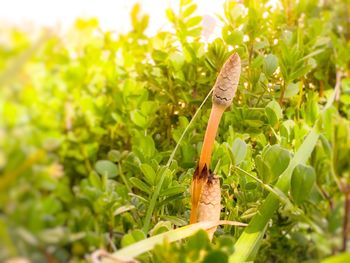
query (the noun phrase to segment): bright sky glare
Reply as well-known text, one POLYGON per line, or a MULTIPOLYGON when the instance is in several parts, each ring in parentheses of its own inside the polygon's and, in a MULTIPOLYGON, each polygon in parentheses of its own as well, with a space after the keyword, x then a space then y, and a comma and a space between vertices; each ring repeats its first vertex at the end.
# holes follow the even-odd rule
MULTIPOLYGON (((1 25, 13 24, 27 27, 38 26, 50 26, 59 27, 65 29, 69 28, 77 17, 98 17, 101 27, 106 30, 111 30, 119 32, 126 32, 131 29, 129 15, 132 6, 137 2, 141 3, 143 12, 150 15, 150 20, 148 33, 153 34, 164 25, 168 23, 165 16, 165 9, 170 6, 174 7, 178 6, 178 0, 62 0, 58 1, 48 0, 0 0, 0 21, 1 25)), ((224 0, 193 0, 198 6, 197 15, 208 15, 214 17, 222 12, 224 0)))

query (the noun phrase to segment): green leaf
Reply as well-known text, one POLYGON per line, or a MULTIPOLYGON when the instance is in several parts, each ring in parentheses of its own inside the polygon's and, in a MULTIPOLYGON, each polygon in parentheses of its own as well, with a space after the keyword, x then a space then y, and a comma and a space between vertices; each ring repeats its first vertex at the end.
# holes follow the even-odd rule
POLYGON ((154 191, 152 192, 152 196, 151 198, 149 207, 148 207, 144 221, 144 225, 143 228, 144 232, 148 232, 149 225, 150 223, 154 208, 159 197, 159 195, 163 186, 163 184, 166 179, 166 178, 170 178, 172 172, 166 167, 162 167, 158 172, 158 177, 157 184, 155 187, 154 191))
POLYGON ((172 9, 171 8, 167 8, 165 12, 166 14, 167 19, 172 23, 175 23, 176 19, 176 17, 172 9))
POLYGON ((132 150, 138 153, 138 157, 143 161, 150 160, 155 156, 156 150, 154 141, 152 137, 148 135, 144 135, 144 133, 138 133, 134 136, 133 141, 133 146, 132 150))
POLYGON ((108 160, 100 160, 95 163, 95 170, 101 175, 105 175, 109 178, 117 177, 118 171, 117 165, 112 162, 108 160))
POLYGON ((242 139, 238 138, 237 137, 233 143, 232 148, 232 152, 234 156, 235 165, 237 165, 241 163, 244 160, 247 153, 247 144, 242 139))
POLYGON ((43 230, 38 236, 41 242, 48 244, 59 244, 62 239, 66 236, 65 229, 66 228, 60 227, 54 227, 56 228, 47 229, 43 230))
POLYGON ((183 12, 183 17, 186 18, 192 15, 195 11, 197 9, 197 5, 193 3, 194 4, 192 4, 187 7, 186 8, 183 12))
POLYGON ((191 249, 197 251, 199 250, 208 248, 210 244, 210 239, 209 241, 208 234, 203 230, 199 230, 197 233, 190 237, 188 241, 188 245, 189 249, 191 249))
POLYGON ((91 185, 100 190, 102 190, 102 184, 101 179, 95 171, 91 171, 89 176, 89 180, 91 184, 91 185))
POLYGON ((189 166, 189 167, 193 166, 195 157, 196 155, 196 151, 192 144, 191 144, 187 142, 183 142, 181 146, 182 160, 184 165, 189 166))
POLYGON ((144 192, 148 194, 151 194, 152 190, 151 191, 151 187, 150 187, 142 181, 139 179, 135 177, 132 177, 131 179, 130 177, 130 181, 133 186, 144 192))
POLYGON ((181 219, 183 218, 176 216, 164 215, 160 217, 162 218, 160 219, 163 219, 169 221, 173 224, 177 226, 184 226, 188 224, 187 220, 181 219))
POLYGON ((167 196, 172 196, 180 193, 184 193, 186 191, 186 187, 182 186, 173 186, 160 192, 160 196, 162 197, 167 196))
POLYGON ((131 233, 124 235, 121 241, 121 246, 124 247, 128 246, 132 244, 142 240, 146 238, 146 236, 142 230, 136 229, 137 230, 133 230, 131 233))
POLYGON ((115 216, 116 216, 124 213, 131 210, 135 209, 135 206, 131 205, 127 205, 119 207, 113 212, 114 217, 115 216))
POLYGON ((228 255, 222 251, 210 251, 205 257, 203 261, 203 263, 221 262, 223 263, 228 262, 228 255))
POLYGON ((295 122, 292 120, 287 120, 283 122, 280 128, 280 132, 281 136, 285 138, 289 141, 292 140, 294 132, 294 130, 295 122))
POLYGON ((180 0, 180 6, 183 7, 191 3, 193 1, 191 0, 180 0))
POLYGON ((331 158, 332 154, 332 146, 331 146, 329 141, 327 139, 322 133, 320 136, 320 138, 324 151, 328 158, 331 158))
POLYGON ((132 110, 134 111, 130 112, 130 117, 132 121, 133 122, 138 126, 142 128, 146 128, 148 125, 148 121, 146 117, 138 110, 132 110))
POLYGON ((299 82, 297 83, 289 83, 286 89, 284 94, 284 98, 291 98, 298 94, 299 90, 299 87, 300 83, 299 82))
POLYGON ((146 15, 142 15, 141 12, 141 7, 139 3, 136 3, 133 7, 130 14, 132 25, 134 29, 137 33, 141 33, 146 29, 148 25, 149 17, 146 15))
POLYGON ((171 55, 170 53, 169 59, 171 63, 176 70, 181 70, 182 66, 184 65, 185 59, 182 54, 176 53, 172 53, 171 55))
POLYGON ((319 116, 318 99, 317 95, 312 92, 309 92, 307 95, 307 100, 305 104, 304 105, 304 109, 303 114, 304 112, 304 117, 306 121, 309 125, 313 125, 313 124, 318 117, 319 116))
POLYGON ((143 116, 148 116, 148 118, 150 118, 157 112, 159 107, 159 103, 156 101, 143 101, 141 105, 141 112, 143 116))
POLYGON ((255 159, 255 162, 256 168, 258 172, 259 177, 261 178, 264 183, 269 183, 269 182, 271 178, 271 173, 270 168, 263 160, 261 155, 257 155, 255 159))
POLYGON ((141 170, 144 175, 147 182, 151 185, 155 185, 156 181, 156 173, 152 167, 150 165, 146 164, 141 164, 140 167, 141 170))
POLYGON ((270 175, 269 180, 266 181, 272 181, 272 182, 278 178, 288 166, 289 163, 292 156, 290 152, 287 150, 278 145, 274 145, 270 147, 263 153, 263 160, 267 167, 269 167, 270 175))
POLYGON ((150 231, 150 236, 154 236, 168 231, 172 230, 172 226, 170 221, 159 221, 150 231))
POLYGON ((113 162, 119 162, 121 159, 122 153, 121 155, 120 151, 116 150, 110 150, 108 153, 108 159, 113 162))
POLYGON ((226 43, 232 45, 238 45, 242 44, 244 36, 243 32, 239 31, 233 31, 228 27, 224 27, 222 31, 223 37, 226 43))
POLYGON ((279 103, 273 100, 274 101, 269 102, 265 108, 265 112, 267 116, 269 122, 271 126, 275 126, 283 116, 281 107, 280 107, 279 103))
POLYGON ((314 168, 310 166, 300 164, 295 167, 291 179, 291 194, 296 204, 300 204, 308 199, 309 196, 316 179, 316 176, 314 168))
POLYGON ((278 66, 278 59, 275 55, 271 54, 268 54, 264 59, 263 69, 265 73, 267 76, 271 76, 276 70, 278 66))
POLYGON ((202 17, 200 16, 195 16, 193 17, 192 17, 188 20, 185 22, 186 27, 189 28, 197 26, 201 23, 202 19, 202 17))
POLYGON ((257 185, 255 182, 249 182, 245 185, 245 189, 248 190, 252 190, 256 189, 257 185))

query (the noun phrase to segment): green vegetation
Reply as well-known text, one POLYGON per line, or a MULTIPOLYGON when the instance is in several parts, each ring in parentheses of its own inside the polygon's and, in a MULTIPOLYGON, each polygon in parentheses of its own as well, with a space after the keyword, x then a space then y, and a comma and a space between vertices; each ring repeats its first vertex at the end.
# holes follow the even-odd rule
POLYGON ((45 29, 36 40, 21 29, 0 28, 0 182, 0 261, 23 256, 34 262, 86 262, 91 254, 100 249, 113 253, 132 244, 148 252, 135 257, 142 262, 299 262, 310 260, 329 262, 350 262, 348 241, 350 204, 350 0, 322 1, 311 0, 283 1, 273 8, 265 1, 228 1, 223 8, 221 35, 209 43, 201 36, 202 17, 196 15, 196 5, 190 0, 181 0, 178 9, 165 11, 173 30, 150 36, 145 35, 148 19, 136 4, 131 13, 132 31, 126 34, 101 31, 97 20, 77 20, 73 28, 64 34, 45 29), (233 104, 223 115, 211 162, 220 178, 222 190, 222 219, 247 223, 247 227, 223 225, 218 228, 211 244, 204 231, 194 233, 193 228, 177 229, 188 224, 190 212, 190 185, 201 148, 211 105, 207 98, 223 63, 234 52, 238 52, 242 61, 241 78, 233 104), (168 230, 170 235, 180 234, 173 239, 154 237, 168 230))

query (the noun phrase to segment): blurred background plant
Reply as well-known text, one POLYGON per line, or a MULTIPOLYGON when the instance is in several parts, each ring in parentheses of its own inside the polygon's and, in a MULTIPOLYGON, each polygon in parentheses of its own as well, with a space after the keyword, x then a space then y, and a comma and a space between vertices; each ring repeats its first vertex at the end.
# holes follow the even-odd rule
MULTIPOLYGON (((317 120, 320 138, 306 165, 299 165, 294 169, 287 197, 294 209, 283 202, 270 221, 255 262, 297 262, 313 259, 318 260, 347 250, 350 206, 350 169, 349 165, 350 141, 350 4, 349 0, 325 1, 281 1, 272 6, 270 1, 226 1, 223 7, 223 15, 219 17, 221 34, 208 42, 206 35, 211 20, 196 14, 197 4, 190 0, 181 0, 177 7, 164 10, 172 29, 159 31, 152 36, 145 34, 149 18, 136 3, 130 14, 132 31, 120 34, 102 30, 97 19, 78 19, 70 30, 63 35, 46 28, 36 40, 19 28, 1 28, 0 55, 0 205, 0 261, 21 256, 36 262, 82 262, 95 250, 101 248, 111 252, 145 238, 187 224, 189 217, 189 186, 201 145, 211 104, 206 103, 181 143, 174 159, 168 164, 170 155, 192 117, 213 85, 217 74, 226 58, 234 51, 241 55, 243 67, 240 84, 232 108, 224 114, 211 163, 222 182, 222 219, 249 222, 269 193, 263 185, 274 185, 317 120), (335 89, 336 102, 326 110, 321 110, 335 89)), ((163 262, 226 262, 233 251, 233 246, 243 229, 226 225, 218 229, 213 246, 199 233, 186 242, 160 245, 152 252, 140 256, 140 261, 163 262)))

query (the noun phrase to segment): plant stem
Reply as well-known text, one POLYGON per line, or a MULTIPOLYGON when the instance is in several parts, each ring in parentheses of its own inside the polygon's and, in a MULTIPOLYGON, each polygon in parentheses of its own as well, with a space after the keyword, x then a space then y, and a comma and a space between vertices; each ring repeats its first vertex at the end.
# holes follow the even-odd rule
POLYGON ((349 228, 349 223, 350 203, 350 192, 349 185, 348 187, 346 180, 342 181, 342 192, 343 192, 345 196, 344 205, 344 213, 343 222, 342 241, 342 246, 341 251, 344 252, 347 250, 347 243, 349 228))
POLYGON ((124 175, 123 170, 122 172, 122 168, 119 162, 118 165, 119 173, 128 191, 128 192, 132 192, 131 188, 129 184, 129 182, 124 175))
POLYGON ((145 220, 144 222, 143 231, 146 233, 148 233, 149 227, 151 220, 151 218, 153 214, 154 208, 164 181, 166 172, 167 171, 167 167, 163 167, 163 172, 162 170, 161 175, 157 185, 156 186, 155 190, 151 198, 150 203, 146 212, 145 220))
POLYGON ((218 105, 214 103, 212 106, 212 108, 208 122, 207 128, 206 131, 203 142, 199 163, 199 175, 203 169, 205 164, 209 170, 210 165, 212 149, 213 149, 214 142, 220 121, 224 111, 225 111, 225 107, 218 105))
POLYGON ((144 232, 147 233, 149 229, 149 227, 155 206, 157 200, 164 180, 165 178, 165 172, 170 165, 174 158, 175 154, 179 147, 185 135, 201 110, 205 103, 208 99, 212 93, 213 89, 211 89, 197 110, 193 116, 191 120, 183 132, 173 151, 170 156, 167 163, 165 168, 160 174, 160 178, 157 185, 155 190, 151 198, 151 200, 146 212, 143 229, 144 232))
POLYGON ((186 133, 188 132, 189 128, 192 124, 201 110, 205 103, 209 98, 211 95, 213 91, 213 88, 212 88, 207 95, 197 110, 193 116, 191 120, 183 132, 172 153, 171 154, 167 163, 166 166, 170 166, 171 163, 174 158, 175 155, 186 133))
POLYGON ((336 71, 336 77, 335 92, 336 92, 335 96, 335 100, 338 101, 339 101, 340 97, 341 87, 341 79, 342 75, 340 70, 338 68, 336 71))
POLYGON ((283 104, 283 100, 285 92, 287 86, 285 82, 284 82, 282 86, 281 92, 279 100, 279 104, 282 105, 283 104))

